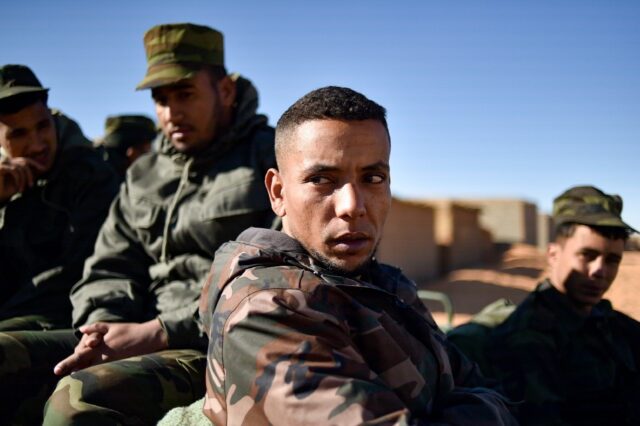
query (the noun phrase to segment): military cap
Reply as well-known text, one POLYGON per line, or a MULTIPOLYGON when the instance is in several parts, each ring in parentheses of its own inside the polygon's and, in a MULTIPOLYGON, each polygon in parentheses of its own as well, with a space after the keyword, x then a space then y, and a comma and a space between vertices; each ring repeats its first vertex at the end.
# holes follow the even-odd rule
POLYGON ((8 64, 0 67, 0 100, 4 100, 11 97, 26 93, 44 93, 48 92, 49 88, 44 88, 31 69, 23 65, 8 64))
POLYGON ((623 206, 623 199, 618 195, 613 195, 607 194, 599 189, 592 186, 577 186, 569 189, 554 199, 553 208, 553 219, 555 226, 567 223, 573 223, 587 225, 623 228, 633 232, 638 232, 620 218, 623 206))
POLYGON ((189 23, 159 25, 151 28, 144 34, 144 43, 148 66, 146 75, 136 88, 138 90, 156 87, 173 83, 186 78, 190 78, 205 65, 224 66, 223 33, 208 27, 189 23))
POLYGON ((148 117, 143 115, 118 115, 106 117, 105 126, 105 133, 101 145, 107 148, 116 148, 125 152, 127 148, 151 141, 155 138, 157 131, 154 121, 148 117))

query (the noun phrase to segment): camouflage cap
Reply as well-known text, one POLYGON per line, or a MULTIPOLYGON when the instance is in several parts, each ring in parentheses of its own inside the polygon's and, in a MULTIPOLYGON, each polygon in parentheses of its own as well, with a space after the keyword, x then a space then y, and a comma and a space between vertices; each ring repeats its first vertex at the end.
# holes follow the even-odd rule
POLYGON ((205 65, 224 66, 223 33, 208 27, 187 23, 157 25, 145 33, 144 42, 148 66, 146 76, 136 88, 138 90, 156 87, 176 82, 183 79, 191 77, 205 65))
POLYGON ((149 117, 142 115, 119 115, 107 117, 105 124, 105 133, 101 145, 110 148, 116 148, 123 151, 132 146, 150 142, 156 137, 157 131, 154 121, 149 117))
POLYGON ((623 228, 633 232, 638 232, 620 218, 623 206, 623 199, 618 195, 609 195, 592 186, 577 186, 569 189, 554 199, 553 208, 553 219, 556 226, 566 223, 573 223, 587 225, 623 228))
POLYGON ((35 93, 39 92, 44 93, 48 92, 49 88, 44 88, 31 69, 23 65, 8 64, 0 67, 0 100, 2 100, 18 95, 26 93, 35 93))

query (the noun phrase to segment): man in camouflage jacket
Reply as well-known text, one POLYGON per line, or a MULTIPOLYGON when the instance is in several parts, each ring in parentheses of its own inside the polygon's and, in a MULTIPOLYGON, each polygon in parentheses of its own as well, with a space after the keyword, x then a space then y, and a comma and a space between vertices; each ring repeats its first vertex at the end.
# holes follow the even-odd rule
MULTIPOLYGON (((256 114, 258 100, 256 90, 248 80, 227 74, 222 63, 222 34, 210 28, 191 24, 170 24, 153 27, 145 35, 149 69, 139 88, 151 88, 162 133, 159 152, 142 157, 128 170, 126 180, 97 239, 94 255, 86 261, 83 279, 72 288, 73 326, 78 328, 80 340, 55 352, 55 374, 63 376, 45 406, 44 424, 101 424, 154 424, 167 410, 180 405, 187 405, 202 395, 204 387, 206 337, 197 324, 198 298, 215 251, 220 245, 251 225, 270 226, 274 218, 263 183, 264 172, 274 164, 273 131, 265 116, 256 114)), ((40 376, 39 384, 49 378, 54 367, 48 356, 49 374, 40 376)), ((25 342, 30 350, 43 347, 38 343, 25 342)), ((19 381, 33 370, 33 365, 28 373, 10 376, 19 381)))
POLYGON ((71 307, 68 296, 71 287, 81 278, 84 261, 92 252, 96 237, 110 205, 117 192, 118 184, 116 177, 102 161, 76 123, 61 113, 47 108, 47 91, 28 67, 20 65, 4 65, 0 70, 0 194, 0 331, 66 328, 70 327, 71 307))
POLYGON ((621 220, 622 200, 619 196, 607 194, 592 186, 570 188, 554 200, 555 241, 548 248, 549 276, 515 310, 512 314, 485 337, 477 338, 471 330, 462 328, 452 335, 452 340, 470 355, 480 354, 477 360, 485 373, 500 380, 510 397, 524 401, 519 411, 521 423, 528 425, 640 425, 640 323, 613 309, 611 303, 602 298, 615 279, 623 254, 625 240, 633 229, 621 220))
POLYGON ((218 250, 201 299, 201 316, 210 338, 207 363, 207 390, 204 411, 215 425, 402 424, 463 424, 486 425, 515 424, 501 395, 480 387, 483 382, 474 365, 450 346, 417 296, 415 284, 402 275, 399 270, 378 263, 372 258, 390 204, 389 175, 389 141, 384 108, 348 88, 328 87, 308 93, 284 113, 276 128, 276 153, 279 169, 270 169, 265 178, 273 209, 283 220, 283 232, 253 228, 244 232, 236 241, 225 244, 218 250))

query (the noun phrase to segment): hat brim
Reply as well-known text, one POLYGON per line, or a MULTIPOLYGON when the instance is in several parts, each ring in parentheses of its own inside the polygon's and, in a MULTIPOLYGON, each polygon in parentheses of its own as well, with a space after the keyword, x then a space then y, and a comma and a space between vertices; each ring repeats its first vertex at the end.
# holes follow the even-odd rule
POLYGON ((558 217, 554 218, 554 222, 558 225, 565 223, 572 223, 585 225, 590 226, 599 226, 626 229, 633 233, 638 233, 638 231, 620 219, 618 218, 612 217, 609 215, 602 215, 600 216, 595 216, 592 218, 582 218, 578 220, 574 217, 558 217))
POLYGON ((39 93, 37 92, 45 93, 49 91, 49 88, 36 87, 30 86, 13 86, 0 91, 0 99, 2 100, 19 95, 27 93, 39 93))
POLYGON ((193 77, 198 71, 190 67, 181 64, 173 63, 154 66, 149 68, 145 77, 136 87, 136 90, 150 89, 172 84, 176 83, 182 80, 193 77))

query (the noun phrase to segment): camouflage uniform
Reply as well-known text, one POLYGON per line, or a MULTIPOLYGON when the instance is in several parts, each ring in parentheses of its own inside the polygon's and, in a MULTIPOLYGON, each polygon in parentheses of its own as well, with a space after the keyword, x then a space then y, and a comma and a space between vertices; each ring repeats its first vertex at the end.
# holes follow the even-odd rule
MULTIPOLYGON (((274 218, 263 181, 266 170, 275 165, 273 128, 269 127, 265 116, 256 114, 258 99, 257 91, 248 80, 236 76, 236 102, 233 125, 202 151, 192 157, 178 152, 167 138, 160 136, 159 151, 142 157, 129 168, 126 180, 97 239, 94 255, 87 260, 83 279, 72 288, 73 327, 98 322, 142 322, 158 318, 168 336, 169 350, 97 365, 71 374, 59 381, 45 408, 44 424, 154 424, 171 408, 193 402, 204 394, 205 354, 207 340, 197 323, 199 294, 216 249, 251 225, 271 226, 274 218)), ((57 357, 49 359, 51 369, 61 358, 57 357)), ((53 377, 50 372, 41 382, 53 377)))
MULTIPOLYGON (((505 320, 499 319, 512 308, 499 303, 489 309, 498 321, 478 322, 458 327, 448 334, 450 338, 465 354, 478 363, 485 374, 499 380, 505 391, 512 399, 524 401, 519 410, 520 422, 526 425, 640 425, 640 323, 613 309, 609 301, 602 300, 594 306, 588 315, 577 312, 566 295, 557 290, 547 278, 505 320)), ((621 220, 622 200, 619 196, 606 194, 594 187, 575 187, 566 191, 554 200, 554 221, 556 225, 573 224, 634 230, 621 220)))
POLYGON ((57 135, 57 157, 50 173, 39 178, 36 185, 21 194, 16 195, 6 203, 0 203, 0 258, 2 262, 0 277, 0 331, 19 330, 38 330, 69 327, 71 307, 69 300, 69 290, 80 279, 84 262, 91 253, 100 227, 117 192, 118 182, 112 171, 101 160, 76 123, 59 112, 52 111, 57 135))
POLYGON ((417 297, 416 287, 396 269, 373 262, 367 272, 356 278, 335 275, 318 264, 295 240, 280 232, 253 228, 240 235, 237 241, 225 244, 218 250, 201 298, 201 317, 210 338, 207 361, 207 392, 204 411, 214 424, 398 424, 465 424, 484 425, 515 424, 502 397, 493 391, 479 387, 483 382, 474 365, 448 344, 427 310, 417 297))
POLYGON ((566 297, 553 287, 549 281, 543 281, 518 307, 506 321, 493 330, 488 341, 487 364, 481 367, 487 375, 500 379, 508 395, 518 400, 526 400, 520 410, 522 423, 532 425, 640 425, 640 323, 613 309, 609 301, 603 299, 586 318, 570 307, 566 297))

